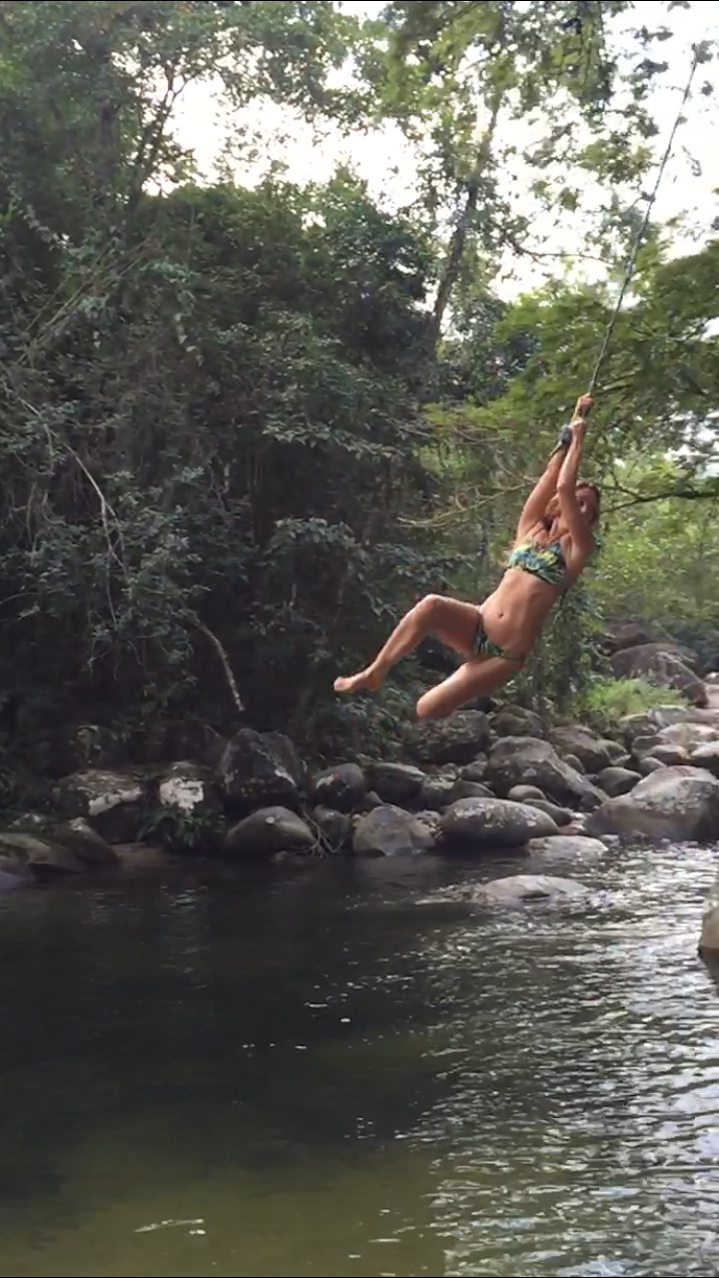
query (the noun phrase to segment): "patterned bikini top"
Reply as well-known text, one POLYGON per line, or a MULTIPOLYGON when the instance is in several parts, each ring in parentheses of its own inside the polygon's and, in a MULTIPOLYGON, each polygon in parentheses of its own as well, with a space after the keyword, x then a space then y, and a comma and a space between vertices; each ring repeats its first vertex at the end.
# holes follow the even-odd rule
POLYGON ((530 536, 512 551, 508 563, 508 568, 519 568, 537 577, 552 587, 564 586, 567 576, 567 565, 560 541, 547 544, 540 543, 530 536))

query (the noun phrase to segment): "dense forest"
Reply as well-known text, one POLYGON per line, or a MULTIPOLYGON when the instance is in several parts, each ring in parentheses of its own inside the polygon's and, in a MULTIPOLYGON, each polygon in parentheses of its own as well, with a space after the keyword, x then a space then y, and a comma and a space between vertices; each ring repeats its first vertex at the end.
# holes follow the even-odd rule
MULTIPOLYGON (((408 604, 430 589, 479 599, 500 573, 520 503, 592 371, 665 139, 653 108, 660 89, 677 110, 688 65, 674 27, 692 6, 667 2, 656 30, 646 27, 643 4, 557 0, 409 0, 359 5, 303 0, 198 3, 169 0, 11 0, 0 4, 0 350, 2 521, 0 533, 0 706, 7 748, 41 757, 40 744, 71 723, 100 723, 127 741, 175 720, 281 728, 324 754, 344 735, 391 734, 438 653, 419 654, 376 703, 337 704, 332 678, 364 662, 408 604), (326 182, 293 182, 252 130, 275 109, 317 134, 364 138, 389 127, 412 157, 416 174, 409 200, 385 199, 347 162, 326 182), (177 124, 184 99, 200 85, 213 97, 228 142, 209 177, 177 124), (543 286, 508 299, 507 275, 534 263, 543 286)), ((654 221, 643 245, 602 374, 589 436, 589 469, 604 491, 603 551, 586 584, 570 593, 516 694, 579 700, 602 673, 599 639, 607 622, 634 618, 692 642, 709 665, 719 653, 719 560, 715 428, 719 389, 719 244, 709 221, 679 256, 672 247, 680 227, 654 221)), ((692 101, 712 107, 714 62, 710 43, 700 47, 692 101)), ((696 167, 690 128, 684 130, 683 161, 696 167)))

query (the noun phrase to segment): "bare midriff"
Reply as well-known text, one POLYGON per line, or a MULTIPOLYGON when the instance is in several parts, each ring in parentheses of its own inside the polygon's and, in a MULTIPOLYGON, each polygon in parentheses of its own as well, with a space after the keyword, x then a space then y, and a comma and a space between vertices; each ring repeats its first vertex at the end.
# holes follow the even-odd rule
POLYGON ((528 655, 536 642, 545 620, 561 592, 562 588, 549 585, 520 568, 512 568, 507 570, 497 589, 481 603, 481 613, 485 631, 493 642, 513 653, 523 656, 528 655))

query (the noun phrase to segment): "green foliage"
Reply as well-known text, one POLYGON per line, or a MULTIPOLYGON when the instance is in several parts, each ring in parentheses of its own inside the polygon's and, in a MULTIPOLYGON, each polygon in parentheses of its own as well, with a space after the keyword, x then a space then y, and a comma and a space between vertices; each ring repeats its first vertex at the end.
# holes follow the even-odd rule
POLYGON ((575 706, 599 731, 610 731, 615 728, 621 718, 628 715, 647 712, 660 706, 686 706, 687 702, 676 689, 658 686, 646 679, 615 679, 596 675, 590 681, 575 706))

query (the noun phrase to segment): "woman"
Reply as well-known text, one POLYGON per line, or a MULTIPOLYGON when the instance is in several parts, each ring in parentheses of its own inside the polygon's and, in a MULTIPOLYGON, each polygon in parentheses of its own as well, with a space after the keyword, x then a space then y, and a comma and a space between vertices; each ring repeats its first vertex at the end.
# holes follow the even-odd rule
POLYGON ((379 688, 391 666, 412 651, 430 632, 466 659, 453 674, 421 697, 416 707, 419 719, 447 717, 467 701, 491 693, 522 668, 536 641, 548 615, 563 591, 582 574, 596 545, 592 529, 600 515, 600 492, 595 486, 577 479, 585 427, 585 417, 593 403, 587 395, 579 398, 571 425, 571 442, 558 447, 523 508, 507 569, 497 589, 484 601, 482 607, 436 595, 426 596, 405 615, 373 662, 358 674, 335 680, 335 691, 342 694, 379 688))

